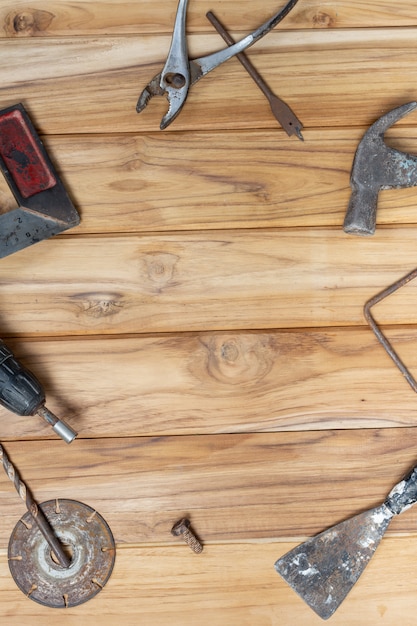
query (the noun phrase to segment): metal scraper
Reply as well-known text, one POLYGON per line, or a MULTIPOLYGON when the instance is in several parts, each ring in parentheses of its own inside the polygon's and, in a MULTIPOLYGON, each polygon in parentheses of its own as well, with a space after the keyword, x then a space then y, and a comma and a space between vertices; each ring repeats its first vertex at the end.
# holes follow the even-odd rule
POLYGON ((393 517, 399 514, 417 502, 417 467, 415 467, 408 476, 395 486, 381 505, 366 511, 336 525, 301 544, 276 561, 275 569, 306 603, 323 619, 331 617, 357 581, 375 552, 393 517))
POLYGON ((69 197, 23 105, 17 104, 0 111, 0 168, 18 204, 17 208, 0 215, 0 259, 29 246, 66 230, 79 224, 80 218, 69 197))

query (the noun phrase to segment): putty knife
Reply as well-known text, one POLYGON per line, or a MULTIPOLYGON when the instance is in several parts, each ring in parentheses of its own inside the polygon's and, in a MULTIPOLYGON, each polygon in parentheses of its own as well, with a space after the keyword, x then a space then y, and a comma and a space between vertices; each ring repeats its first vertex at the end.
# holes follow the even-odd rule
POLYGON ((394 516, 399 514, 417 502, 417 467, 415 467, 408 476, 395 486, 381 505, 366 511, 336 525, 301 544, 276 561, 275 569, 306 603, 323 619, 331 617, 355 584, 369 562, 394 516))

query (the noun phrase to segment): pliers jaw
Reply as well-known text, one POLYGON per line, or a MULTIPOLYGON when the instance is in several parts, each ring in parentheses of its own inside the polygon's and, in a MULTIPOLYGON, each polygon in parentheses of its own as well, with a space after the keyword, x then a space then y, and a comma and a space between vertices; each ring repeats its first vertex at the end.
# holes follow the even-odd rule
POLYGON ((162 131, 170 124, 171 124, 180 112, 185 103, 190 85, 190 75, 185 26, 186 22, 186 12, 188 0, 179 0, 171 44, 167 59, 164 67, 161 73, 153 78, 142 93, 139 99, 136 110, 139 112, 146 106, 152 96, 165 94, 169 104, 169 108, 166 114, 162 119, 160 126, 162 131))
POLYGON ((162 130, 166 129, 176 118, 184 106, 188 93, 190 85, 189 72, 185 75, 181 73, 167 72, 162 74, 161 78, 160 87, 164 89, 165 94, 169 104, 169 108, 168 111, 162 119, 160 126, 161 131, 162 130))
POLYGON ((188 78, 180 73, 176 73, 168 72, 164 74, 160 71, 148 84, 142 92, 138 100, 136 107, 137 114, 141 112, 145 109, 151 98, 157 95, 161 96, 165 95, 169 104, 168 112, 163 116, 160 126, 161 131, 166 129, 176 118, 184 106, 188 93, 190 82, 188 78))
POLYGON ((156 95, 164 95, 165 90, 160 88, 161 77, 161 73, 159 73, 149 82, 142 92, 139 98, 136 107, 137 114, 143 111, 149 103, 150 99, 156 95))

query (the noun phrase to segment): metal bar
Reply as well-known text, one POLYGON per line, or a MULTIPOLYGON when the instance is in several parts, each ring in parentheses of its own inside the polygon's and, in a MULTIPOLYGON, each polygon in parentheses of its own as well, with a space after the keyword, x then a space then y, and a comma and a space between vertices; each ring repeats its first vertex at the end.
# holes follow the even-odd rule
MULTIPOLYGON (((303 142, 303 137, 301 133, 303 125, 290 108, 284 101, 275 94, 243 51, 235 55, 268 100, 272 114, 284 129, 289 136, 296 134, 299 139, 303 142)), ((220 21, 211 10, 205 15, 210 22, 228 45, 233 45, 235 41, 220 21)))
POLYGON ((412 280, 417 277, 417 268, 408 274, 368 300, 364 306, 364 315, 368 323, 379 341, 407 381, 413 390, 417 393, 417 381, 406 366, 393 347, 381 330, 371 313, 371 308, 378 303, 405 285, 412 280))

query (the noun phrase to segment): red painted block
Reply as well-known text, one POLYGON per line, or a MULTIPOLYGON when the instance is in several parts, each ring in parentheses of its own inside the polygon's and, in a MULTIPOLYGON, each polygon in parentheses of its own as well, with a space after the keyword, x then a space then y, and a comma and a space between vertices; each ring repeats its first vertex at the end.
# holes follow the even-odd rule
POLYGON ((47 164, 36 140, 33 136, 20 110, 13 110, 0 116, 0 155, 4 161, 21 195, 27 198, 56 185, 56 179, 47 164))

